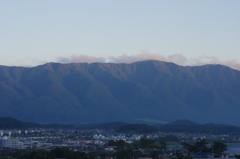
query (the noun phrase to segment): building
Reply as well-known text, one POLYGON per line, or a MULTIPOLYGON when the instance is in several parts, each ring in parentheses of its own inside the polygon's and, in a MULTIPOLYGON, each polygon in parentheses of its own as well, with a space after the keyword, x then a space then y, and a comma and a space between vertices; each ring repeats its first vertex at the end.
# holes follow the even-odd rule
POLYGON ((5 136, 1 138, 0 141, 0 147, 6 148, 10 148, 19 149, 23 147, 23 143, 16 139, 12 139, 7 137, 8 136, 5 136))

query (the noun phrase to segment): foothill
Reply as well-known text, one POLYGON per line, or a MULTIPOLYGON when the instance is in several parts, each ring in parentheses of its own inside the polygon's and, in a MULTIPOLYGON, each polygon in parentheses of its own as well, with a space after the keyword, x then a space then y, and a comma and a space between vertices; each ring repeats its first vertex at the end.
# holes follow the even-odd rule
MULTIPOLYGON (((108 128, 102 129, 98 126, 86 127, 64 128, 39 128, 17 129, 4 129, 0 130, 1 139, 0 142, 0 159, 10 158, 14 159, 23 158, 27 159, 34 158, 81 158, 118 159, 135 159, 139 158, 170 159, 186 159, 207 157, 211 158, 215 157, 220 158, 235 158, 239 157, 239 154, 228 154, 224 152, 227 150, 227 143, 240 143, 240 134, 225 134, 221 133, 217 134, 211 133, 202 133, 176 132, 152 131, 152 133, 148 127, 149 132, 141 133, 142 129, 146 129, 146 124, 127 124, 131 129, 126 130, 126 125, 120 126, 116 129, 108 128)), ((116 126, 119 123, 115 123, 116 126)))

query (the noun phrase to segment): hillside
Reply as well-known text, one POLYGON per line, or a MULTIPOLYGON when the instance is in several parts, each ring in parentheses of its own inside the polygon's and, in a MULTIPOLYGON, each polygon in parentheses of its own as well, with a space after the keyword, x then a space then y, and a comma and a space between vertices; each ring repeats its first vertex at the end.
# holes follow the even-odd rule
POLYGON ((75 126, 76 128, 85 129, 103 129, 112 130, 116 130, 120 128, 120 127, 128 124, 129 123, 119 122, 110 122, 108 123, 101 123, 85 124, 76 124, 75 126))
MULTIPOLYGON (((0 129, 17 129, 40 128, 53 128, 70 129, 77 128, 85 130, 88 129, 98 129, 113 130, 118 133, 148 134, 162 132, 186 133, 201 133, 217 135, 223 134, 236 135, 240 133, 240 127, 224 124, 216 124, 210 123, 204 124, 200 124, 187 120, 179 120, 162 125, 157 126, 159 125, 152 126, 145 124, 130 124, 121 122, 101 123, 76 125, 64 124, 40 124, 32 122, 27 122, 21 121, 11 117, 0 117, 0 129)), ((164 137, 164 140, 176 140, 177 138, 171 135, 169 136, 164 137)))
POLYGON ((150 134, 158 131, 155 127, 147 125, 148 124, 126 124, 128 125, 124 125, 120 127, 120 128, 116 130, 116 132, 127 133, 131 133, 146 134, 150 134))
POLYGON ((156 61, 143 61, 130 64, 96 63, 76 63, 68 64, 50 63, 32 68, 0 66, 0 116, 10 116, 20 120, 41 123, 76 123, 80 124, 91 123, 114 122, 119 121, 131 123, 146 122, 167 122, 182 119, 186 119, 201 123, 205 123, 209 122, 216 123, 239 124, 240 100, 240 71, 234 70, 228 67, 220 65, 210 65, 190 67, 184 67, 171 63, 156 61))
POLYGON ((20 129, 37 128, 74 128, 74 126, 73 125, 65 124, 40 124, 32 122, 24 122, 11 117, 0 117, 0 129, 20 129))
POLYGON ((179 120, 172 122, 159 127, 158 128, 160 131, 167 132, 187 133, 197 133, 216 134, 230 134, 235 135, 240 133, 240 127, 230 125, 222 124, 216 124, 210 123, 204 124, 200 124, 187 120, 179 120))

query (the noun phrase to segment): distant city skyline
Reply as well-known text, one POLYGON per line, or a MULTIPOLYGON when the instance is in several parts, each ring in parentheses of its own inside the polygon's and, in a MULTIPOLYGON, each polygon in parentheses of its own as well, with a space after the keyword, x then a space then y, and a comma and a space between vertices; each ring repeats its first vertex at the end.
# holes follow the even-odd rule
POLYGON ((34 66, 50 62, 59 62, 63 63, 80 62, 105 62, 128 63, 149 59, 173 62, 180 65, 189 65, 222 64, 240 70, 240 19, 240 9, 239 11, 240 1, 236 0, 227 1, 223 0, 199 1, 184 0, 160 1, 148 1, 144 0, 134 1, 112 1, 108 0, 100 1, 95 0, 91 1, 80 1, 76 0, 68 1, 58 0, 48 1, 44 0, 40 1, 34 1, 25 0, 21 1, 0 1, 0 65, 15 66, 34 66))

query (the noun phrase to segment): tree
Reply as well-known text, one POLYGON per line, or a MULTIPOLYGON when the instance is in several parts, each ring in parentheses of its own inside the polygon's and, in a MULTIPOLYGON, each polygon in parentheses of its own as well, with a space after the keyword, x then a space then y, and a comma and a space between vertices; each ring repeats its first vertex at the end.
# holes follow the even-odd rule
POLYGON ((181 143, 183 149, 185 149, 189 152, 209 152, 211 151, 209 147, 206 145, 208 145, 208 141, 204 139, 202 140, 200 140, 194 143, 193 145, 188 143, 184 142, 181 143))
POLYGON ((148 149, 161 149, 161 146, 156 143, 152 143, 150 144, 149 144, 145 147, 148 149))
POLYGON ((156 142, 152 139, 148 139, 142 138, 140 140, 140 146, 141 148, 145 148, 149 145, 154 143, 156 142))
POLYGON ((107 145, 110 146, 116 146, 116 144, 114 140, 109 140, 107 145))
POLYGON ((205 152, 209 150, 210 149, 206 146, 208 145, 208 141, 205 139, 203 139, 198 141, 193 145, 195 146, 197 151, 205 152))
POLYGON ((43 159, 44 158, 42 154, 36 154, 34 157, 34 159, 43 159))
POLYGON ((100 159, 104 159, 108 156, 107 155, 106 153, 101 153, 99 156, 102 158, 100 159))
POLYGON ((156 140, 159 141, 174 142, 178 142, 179 140, 179 138, 173 135, 168 135, 166 136, 157 138, 156 140))
POLYGON ((221 141, 215 141, 212 146, 213 152, 217 155, 215 156, 220 157, 221 156, 223 152, 227 150, 227 145, 221 141))
POLYGON ((167 147, 167 142, 165 141, 160 141, 159 143, 161 147, 161 149, 165 149, 166 151, 167 147))
POLYGON ((186 142, 182 142, 181 144, 183 149, 185 149, 189 155, 189 152, 191 149, 190 146, 193 146, 191 145, 190 144, 186 142), (189 150, 189 149, 190 149, 190 150, 189 150))
POLYGON ((186 142, 182 142, 181 144, 183 149, 188 150, 188 149, 190 145, 190 144, 186 142))
POLYGON ((194 159, 194 157, 192 156, 186 156, 186 159, 194 159))
POLYGON ((139 141, 135 141, 131 144, 134 150, 135 149, 139 149, 140 147, 140 142, 139 141))
POLYGON ((117 146, 122 149, 123 149, 129 145, 123 140, 120 140, 115 142, 114 140, 109 140, 108 142, 108 146, 117 146))
POLYGON ((116 158, 119 159, 131 159, 131 151, 129 150, 119 150, 121 151, 117 151, 116 154, 116 158))
POLYGON ((124 140, 120 140, 116 142, 116 146, 120 147, 120 148, 124 149, 126 144, 124 140))
POLYGON ((160 155, 162 155, 162 152, 160 151, 153 151, 150 155, 150 157, 154 158, 160 155))

